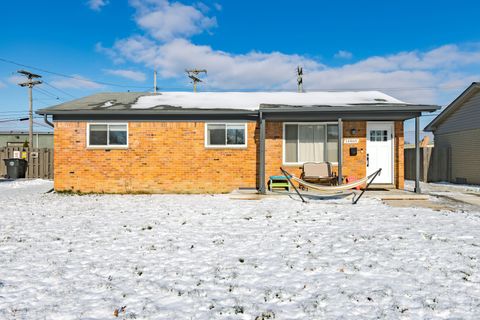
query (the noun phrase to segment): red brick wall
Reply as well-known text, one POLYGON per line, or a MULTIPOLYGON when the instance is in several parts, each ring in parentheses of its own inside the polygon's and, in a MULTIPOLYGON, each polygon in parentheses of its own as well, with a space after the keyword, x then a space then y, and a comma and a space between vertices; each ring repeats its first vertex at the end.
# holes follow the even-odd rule
POLYGON ((256 122, 248 123, 247 149, 206 149, 204 145, 205 124, 201 122, 129 122, 129 149, 109 149, 86 149, 86 122, 56 122, 54 139, 55 153, 55 189, 59 191, 122 193, 217 193, 228 192, 239 187, 256 187, 257 155, 255 138, 256 122))
MULTIPOLYGON (((367 121, 343 121, 343 138, 359 138, 358 144, 344 144, 343 149, 343 162, 342 173, 344 177, 353 176, 360 178, 366 176, 366 139, 367 121), (350 156, 349 151, 349 147, 357 147, 357 156, 350 156), (356 134, 351 134, 352 128, 356 129, 356 134)), ((301 167, 297 165, 283 165, 283 122, 268 122, 266 128, 266 180, 271 175, 281 175, 280 166, 282 166, 289 172, 299 176, 301 173, 301 167)), ((395 121, 395 158, 394 162, 395 178, 395 186, 402 189, 404 185, 403 158, 403 148, 404 144, 403 135, 403 121, 395 121)), ((333 172, 337 172, 336 165, 333 172)))
MULTIPOLYGON (((86 149, 86 122, 56 122, 54 138, 55 154, 55 190, 61 191, 120 193, 215 193, 229 192, 239 187, 256 187, 257 183, 258 128, 255 122, 248 122, 247 149, 207 149, 204 145, 205 122, 129 122, 129 149, 86 149)), ((343 177, 351 176, 362 177, 366 175, 366 121, 344 121, 343 138, 359 138, 357 145, 343 145, 343 177), (349 146, 355 146, 359 149, 357 156, 349 156, 349 146), (353 127, 358 132, 354 135, 350 134, 353 127)), ((266 182, 270 175, 280 175, 283 158, 283 124, 279 122, 266 122, 266 182)), ((395 185, 399 188, 403 188, 404 181, 403 164, 403 122, 399 121, 395 123, 395 185)), ((287 170, 297 175, 301 173, 300 166, 284 166, 287 170)))
POLYGON ((404 125, 403 121, 395 121, 395 158, 394 162, 395 178, 395 184, 396 188, 400 189, 404 189, 404 125))

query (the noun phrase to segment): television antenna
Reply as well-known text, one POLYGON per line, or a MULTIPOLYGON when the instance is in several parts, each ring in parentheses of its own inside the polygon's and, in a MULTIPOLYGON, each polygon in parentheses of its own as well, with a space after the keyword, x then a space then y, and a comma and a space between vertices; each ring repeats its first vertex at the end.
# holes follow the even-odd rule
POLYGON ((297 88, 299 93, 302 93, 303 91, 303 68, 301 66, 297 66, 297 70, 296 68, 297 74, 297 88))
POLYGON ((205 69, 186 69, 187 76, 192 80, 193 86, 193 91, 196 92, 197 92, 197 83, 200 82, 204 82, 197 76, 201 73, 203 73, 207 74, 207 70, 205 69))

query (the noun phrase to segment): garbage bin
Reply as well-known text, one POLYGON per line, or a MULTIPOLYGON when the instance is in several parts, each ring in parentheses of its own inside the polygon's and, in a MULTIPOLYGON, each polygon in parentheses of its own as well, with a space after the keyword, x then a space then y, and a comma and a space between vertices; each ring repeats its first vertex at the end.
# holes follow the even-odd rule
POLYGON ((25 178, 26 171, 28 162, 23 159, 11 158, 9 159, 4 159, 5 164, 7 168, 7 178, 13 179, 24 178, 25 178))

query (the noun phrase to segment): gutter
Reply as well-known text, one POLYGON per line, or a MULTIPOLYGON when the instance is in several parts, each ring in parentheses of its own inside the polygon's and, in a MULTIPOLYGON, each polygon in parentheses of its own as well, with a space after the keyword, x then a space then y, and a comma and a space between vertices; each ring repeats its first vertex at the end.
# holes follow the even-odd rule
POLYGON ((442 107, 434 105, 384 105, 380 106, 376 105, 337 106, 301 106, 297 107, 276 105, 261 104, 259 110, 242 110, 220 109, 198 109, 170 110, 148 109, 140 109, 136 110, 128 109, 114 110, 110 109, 100 110, 96 109, 92 110, 51 110, 45 109, 39 110, 35 113, 42 115, 134 115, 169 115, 173 116, 198 115, 228 115, 257 116, 261 110, 264 114, 284 113, 288 113, 292 112, 296 113, 335 112, 350 112, 354 113, 369 112, 394 112, 398 113, 407 112, 434 112, 442 107))
POLYGON ((44 122, 51 127, 54 128, 54 124, 48 120, 47 115, 48 114, 44 114, 44 122))
POLYGON ((273 113, 296 112, 302 113, 315 112, 385 112, 383 111, 392 112, 432 112, 441 108, 441 106, 433 105, 414 105, 406 104, 402 105, 396 104, 391 104, 375 105, 369 104, 359 105, 337 106, 298 106, 298 107, 286 105, 279 105, 261 104, 260 107, 263 113, 273 113))
POLYGON ((209 115, 213 114, 230 115, 257 115, 259 110, 236 110, 214 109, 205 109, 185 110, 181 111, 175 110, 142 109, 134 110, 130 109, 114 110, 111 109, 101 110, 96 109, 92 110, 53 110, 43 109, 35 112, 40 115, 179 115, 209 115))

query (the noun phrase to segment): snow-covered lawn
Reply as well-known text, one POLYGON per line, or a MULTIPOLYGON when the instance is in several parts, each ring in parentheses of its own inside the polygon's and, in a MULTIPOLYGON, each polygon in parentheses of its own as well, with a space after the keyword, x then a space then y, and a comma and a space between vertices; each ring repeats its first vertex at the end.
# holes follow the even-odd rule
POLYGON ((412 208, 391 208, 371 199, 363 199, 354 207, 347 200, 313 201, 306 205, 288 198, 265 199, 260 201, 230 200, 228 196, 178 195, 97 195, 81 196, 46 194, 52 183, 41 181, 0 182, 0 319, 113 319, 115 309, 119 309, 118 318, 135 319, 454 319, 476 319, 480 313, 480 212, 441 212, 412 208))
MULTIPOLYGON (((428 183, 420 182, 422 192, 426 192, 447 191, 452 193, 459 192, 480 192, 480 185, 469 185, 455 184, 447 182, 432 182, 428 183)), ((405 180, 405 186, 407 190, 412 190, 413 192, 414 186, 414 181, 410 180, 405 180)))

